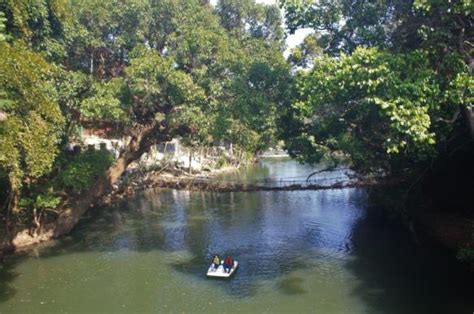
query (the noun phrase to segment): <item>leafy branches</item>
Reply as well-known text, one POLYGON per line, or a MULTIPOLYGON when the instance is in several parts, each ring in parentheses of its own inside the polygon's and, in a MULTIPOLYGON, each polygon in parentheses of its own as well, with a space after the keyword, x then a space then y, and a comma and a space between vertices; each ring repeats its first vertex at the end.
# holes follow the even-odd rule
POLYGON ((3 60, 0 64, 0 81, 1 91, 0 109, 8 115, 6 121, 0 123, 0 166, 9 174, 10 188, 17 191, 26 179, 34 179, 38 178, 50 170, 58 151, 57 146, 64 120, 58 105, 50 95, 54 94, 53 88, 48 80, 52 73, 50 67, 41 56, 28 50, 24 45, 17 43, 12 45, 4 43, 1 48, 3 60))
POLYGON ((58 188, 75 193, 80 193, 92 186, 96 179, 100 176, 111 166, 114 161, 113 155, 107 151, 102 150, 100 151, 89 150, 67 159, 64 158, 60 160, 60 167, 61 171, 55 180, 58 188))
MULTIPOLYGON (((340 151, 350 156, 356 167, 363 171, 391 167, 391 161, 398 159, 400 155, 416 160, 424 160, 435 154, 434 145, 436 138, 431 127, 432 116, 436 113, 434 106, 441 94, 435 79, 435 73, 428 68, 427 60, 421 52, 396 55, 374 49, 357 48, 352 55, 342 55, 340 59, 324 58, 317 59, 312 70, 299 76, 298 85, 298 101, 294 103, 290 111, 293 126, 298 130, 299 140, 293 141, 289 138, 289 151, 298 157, 316 161, 329 151, 340 151), (301 145, 308 145, 312 149, 303 149, 301 145)), ((288 135, 296 130, 287 131, 288 135)))
POLYGON ((472 58, 469 52, 472 20, 468 16, 472 8, 467 1, 454 1, 450 2, 423 0, 412 3, 404 1, 335 1, 290 0, 282 2, 290 33, 301 27, 311 27, 316 31, 301 46, 294 49, 289 59, 295 66, 308 66, 307 55, 318 54, 310 71, 299 73, 296 87, 297 95, 283 122, 288 126, 283 134, 291 153, 304 161, 316 162, 326 153, 333 151, 342 152, 350 156, 356 168, 361 171, 373 171, 379 169, 390 171, 405 168, 414 168, 438 155, 439 150, 454 133, 463 131, 463 126, 460 122, 461 113, 472 97, 472 81, 470 71, 472 58))

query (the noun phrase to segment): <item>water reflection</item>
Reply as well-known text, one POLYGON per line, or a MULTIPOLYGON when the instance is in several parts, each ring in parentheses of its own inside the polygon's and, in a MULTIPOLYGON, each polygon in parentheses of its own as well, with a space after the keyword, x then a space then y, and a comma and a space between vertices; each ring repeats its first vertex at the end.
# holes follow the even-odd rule
MULTIPOLYGON (((461 312, 474 307, 474 301, 468 292, 472 285, 448 258, 439 252, 414 246, 405 232, 382 221, 375 221, 366 215, 364 208, 370 200, 366 190, 343 189, 341 190, 238 193, 209 193, 166 190, 152 190, 104 210, 94 212, 76 228, 72 234, 52 247, 39 247, 35 255, 11 258, 0 270, 0 313, 54 312, 99 312, 103 313, 152 312, 231 312, 312 312, 316 309, 323 313, 414 313, 461 312), (216 253, 233 255, 242 265, 230 281, 206 280, 205 273, 211 258, 216 253)), ((312 170, 290 162, 266 162, 259 167, 243 172, 242 176, 252 179, 268 176, 299 176, 312 170)))
MULTIPOLYGON (((189 251, 192 257, 186 260, 174 262, 172 266, 177 270, 188 275, 201 278, 213 254, 234 255, 243 265, 229 287, 234 295, 247 296, 253 290, 252 286, 256 281, 272 278, 299 269, 311 267, 316 263, 327 263, 351 253, 351 235, 355 223, 363 217, 363 211, 357 206, 366 196, 365 191, 353 190, 348 194, 346 190, 333 190, 322 193, 292 192, 225 193, 221 194, 170 191, 150 194, 145 198, 149 201, 138 203, 143 208, 133 210, 140 213, 160 211, 161 215, 157 217, 147 214, 137 219, 147 221, 138 225, 140 235, 136 237, 137 229, 121 235, 135 240, 124 241, 120 236, 120 244, 127 249, 145 249, 147 244, 158 246, 160 250, 189 251), (159 210, 152 206, 157 203, 161 204, 159 210), (148 242, 143 241, 150 237, 155 239, 148 242), (338 201, 342 197, 344 202, 338 201)), ((123 205, 122 212, 133 207, 133 201, 123 205)))

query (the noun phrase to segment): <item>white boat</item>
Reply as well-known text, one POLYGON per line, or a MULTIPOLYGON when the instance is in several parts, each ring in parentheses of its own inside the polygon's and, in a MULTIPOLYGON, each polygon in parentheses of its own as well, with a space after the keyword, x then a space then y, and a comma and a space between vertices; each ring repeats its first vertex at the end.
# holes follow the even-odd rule
POLYGON ((227 278, 231 276, 236 270, 238 266, 239 265, 237 261, 234 260, 234 265, 231 269, 229 273, 226 272, 225 273, 223 264, 219 265, 220 266, 216 269, 214 268, 212 264, 211 265, 208 270, 207 275, 209 277, 223 278, 227 278))

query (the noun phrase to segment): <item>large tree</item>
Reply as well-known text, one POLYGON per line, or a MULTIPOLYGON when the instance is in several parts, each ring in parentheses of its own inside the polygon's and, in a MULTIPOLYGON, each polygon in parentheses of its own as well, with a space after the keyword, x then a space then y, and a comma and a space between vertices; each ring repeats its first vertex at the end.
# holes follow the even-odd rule
MULTIPOLYGON (((43 0, 31 5, 26 1, 2 1, 0 7, 7 17, 5 39, 23 42, 21 49, 37 51, 36 57, 44 56, 45 68, 51 70, 44 83, 51 87, 51 105, 60 109, 57 132, 48 138, 50 158, 43 161, 49 164, 39 176, 54 184, 46 192, 55 194, 55 189, 64 188, 69 194, 68 200, 48 235, 60 236, 70 230, 86 210, 111 188, 132 161, 137 160, 153 146, 177 136, 190 146, 212 145, 217 140, 231 140, 238 149, 252 153, 272 143, 279 113, 275 108, 285 101, 285 87, 288 81, 289 69, 282 56, 283 34, 278 7, 257 4, 253 1, 221 1, 215 10, 207 1, 162 0, 93 1, 89 0, 43 0), (119 126, 119 135, 125 139, 125 146, 118 158, 104 173, 98 173, 107 163, 107 158, 88 154, 72 157, 63 154, 56 160, 53 172, 49 171, 61 147, 84 121, 91 123, 113 123, 119 126), (230 10, 242 10, 243 24, 226 24, 224 7, 230 10), (87 165, 92 162, 102 166, 87 165), (247 2, 248 10, 242 7, 247 2)), ((49 206, 55 202, 44 202, 42 197, 40 206, 49 206)), ((30 189, 31 194, 39 189, 30 189)), ((24 202, 29 207, 32 202, 24 202)))
MULTIPOLYGON (((396 172, 406 168, 414 170, 436 156, 442 147, 449 145, 452 137, 465 131, 466 125, 462 117, 470 107, 472 100, 473 80, 471 75, 472 39, 471 1, 442 2, 438 1, 341 1, 282 1, 290 31, 305 26, 313 27, 316 31, 315 37, 321 49, 327 56, 316 54, 311 71, 299 73, 296 86, 297 98, 289 108, 283 136, 287 141, 290 152, 304 161, 316 162, 326 153, 337 151, 347 153, 356 168, 363 171, 386 170, 396 172)), ((307 61, 297 54, 292 56, 296 64, 301 58, 307 65, 307 61)))
POLYGON ((8 196, 4 206, 7 218, 7 228, 11 231, 11 216, 18 213, 20 193, 22 187, 31 183, 50 171, 58 152, 58 145, 64 120, 59 107, 54 97, 55 92, 50 80, 52 76, 52 69, 42 56, 29 50, 24 44, 17 42, 10 44, 5 42, 0 44, 1 57, 0 68, 0 111, 4 117, 0 122, 0 173, 5 174, 8 179, 8 196))

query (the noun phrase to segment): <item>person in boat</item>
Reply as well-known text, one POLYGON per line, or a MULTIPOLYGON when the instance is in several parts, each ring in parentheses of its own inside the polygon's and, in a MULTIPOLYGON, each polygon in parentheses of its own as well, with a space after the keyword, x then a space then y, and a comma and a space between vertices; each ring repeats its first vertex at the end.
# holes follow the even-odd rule
POLYGON ((212 262, 212 265, 214 269, 216 269, 219 267, 221 260, 220 262, 220 258, 219 255, 214 255, 212 262))
POLYGON ((224 261, 224 271, 228 273, 230 273, 230 272, 234 265, 234 260, 231 256, 227 256, 225 260, 224 261))

